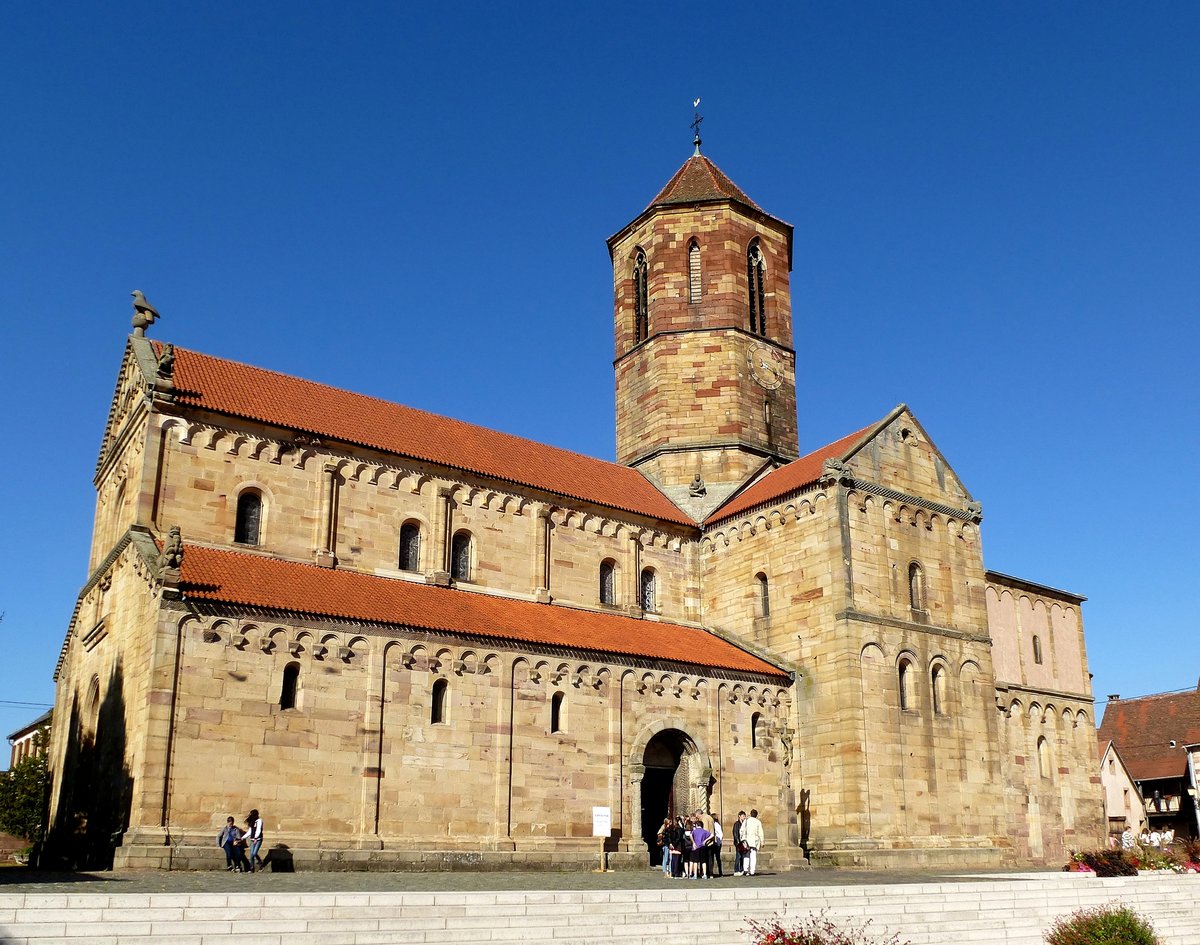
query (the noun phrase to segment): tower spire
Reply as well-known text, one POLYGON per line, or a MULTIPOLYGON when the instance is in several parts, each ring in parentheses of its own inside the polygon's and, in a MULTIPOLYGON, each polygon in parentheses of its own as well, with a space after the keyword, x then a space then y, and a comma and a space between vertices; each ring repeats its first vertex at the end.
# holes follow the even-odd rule
POLYGON ((701 146, 700 125, 704 119, 697 110, 701 100, 698 96, 693 103, 694 111, 694 119, 691 125, 694 131, 694 156, 700 156, 701 152, 700 148, 701 146))

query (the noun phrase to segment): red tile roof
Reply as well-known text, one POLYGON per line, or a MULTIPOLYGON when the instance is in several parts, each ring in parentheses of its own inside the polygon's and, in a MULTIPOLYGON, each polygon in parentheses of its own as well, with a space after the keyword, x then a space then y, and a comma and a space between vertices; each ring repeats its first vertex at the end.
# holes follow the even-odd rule
POLYGON ((178 402, 233 416, 255 420, 466 471, 674 523, 696 524, 634 469, 386 401, 240 363, 182 349, 175 348, 174 380, 178 402))
POLYGON ((735 200, 762 212, 760 208, 710 160, 702 155, 694 155, 685 162, 654 199, 648 207, 726 199, 735 200))
POLYGON ((845 457, 869 433, 879 424, 872 424, 833 443, 825 446, 774 470, 733 498, 725 505, 717 508, 704 522, 706 527, 739 514, 759 505, 769 503, 818 480, 822 473, 826 460, 845 457))
POLYGON ((1099 731, 1100 744, 1114 743, 1134 781, 1186 776, 1187 757, 1183 749, 1185 745, 1200 744, 1200 690, 1190 690, 1185 692, 1153 695, 1109 702, 1105 705, 1103 719, 1099 731), (1171 739, 1177 743, 1175 748, 1170 747, 1171 739))
POLYGON ((672 661, 737 672, 786 677, 783 671, 703 629, 612 614, 535 603, 294 562, 240 552, 186 544, 182 564, 180 585, 187 599, 202 599, 246 606, 508 640, 526 644, 565 647, 623 656, 672 661))

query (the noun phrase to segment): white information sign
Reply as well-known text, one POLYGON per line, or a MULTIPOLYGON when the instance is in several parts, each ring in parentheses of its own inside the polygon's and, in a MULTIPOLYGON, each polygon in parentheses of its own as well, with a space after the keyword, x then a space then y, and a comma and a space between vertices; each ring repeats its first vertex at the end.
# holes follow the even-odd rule
POLYGON ((592 807, 593 829, 593 836, 600 837, 608 837, 611 833, 611 808, 607 807, 592 807))

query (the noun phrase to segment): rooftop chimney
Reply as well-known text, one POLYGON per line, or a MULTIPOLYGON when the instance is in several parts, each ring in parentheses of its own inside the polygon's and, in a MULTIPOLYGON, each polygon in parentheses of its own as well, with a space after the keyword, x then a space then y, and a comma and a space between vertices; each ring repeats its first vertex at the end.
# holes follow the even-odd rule
POLYGON ((1107 698, 1109 702, 1119 701, 1121 695, 1117 694, 1109 694, 1107 698))

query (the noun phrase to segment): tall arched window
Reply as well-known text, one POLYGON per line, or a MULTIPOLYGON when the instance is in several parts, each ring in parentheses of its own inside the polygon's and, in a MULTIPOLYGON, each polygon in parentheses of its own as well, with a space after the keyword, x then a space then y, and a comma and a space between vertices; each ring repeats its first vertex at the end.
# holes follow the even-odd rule
POLYGON ((643 611, 652 612, 656 611, 656 576, 654 570, 646 567, 641 573, 640 586, 640 604, 643 611))
POLYGON ((702 280, 700 246, 693 240, 689 248, 688 255, 689 289, 689 303, 694 304, 701 302, 702 290, 702 280))
POLYGON ((279 707, 283 710, 294 709, 297 705, 300 665, 296 662, 291 662, 286 665, 284 669, 280 694, 279 707))
POLYGON ((447 721, 447 698, 448 682, 444 679, 437 679, 432 686, 430 719, 432 724, 440 724, 447 721))
POLYGON ((911 662, 906 659, 900 661, 898 669, 899 700, 901 710, 909 710, 912 706, 911 677, 911 662))
POLYGON ((1034 635, 1032 639, 1033 658, 1035 663, 1039 665, 1043 663, 1042 654, 1040 639, 1037 635, 1034 635))
POLYGON ((414 522, 407 522, 402 525, 400 533, 399 558, 399 570, 414 572, 420 570, 420 526, 414 522))
POLYGON ((766 574, 761 572, 755 576, 758 595, 759 611, 759 615, 764 618, 770 617, 770 603, 769 582, 766 574))
POLYGON ((752 714, 751 723, 751 734, 752 748, 758 748, 764 728, 762 713, 756 712, 752 714))
POLYGON ((912 610, 921 612, 925 611, 925 583, 923 569, 919 563, 913 561, 909 566, 908 573, 910 604, 912 610))
POLYGON ((262 515, 262 497, 257 491, 247 490, 240 494, 237 501, 237 506, 234 541, 241 544, 254 545, 259 545, 262 515))
POLYGON ((616 571, 616 565, 613 560, 607 559, 601 563, 599 573, 599 599, 602 604, 612 605, 616 603, 616 591, 615 587, 616 571))
POLYGON ((945 668, 940 664, 935 664, 931 673, 932 708, 935 715, 945 714, 946 710, 945 700, 946 696, 945 668))
POLYGON ((765 304, 765 263, 759 243, 756 239, 750 244, 747 254, 747 269, 749 308, 749 326, 752 333, 766 335, 765 304))
POLYGON ((1041 778, 1051 778, 1051 761, 1049 744, 1045 736, 1039 736, 1037 743, 1037 748, 1039 771, 1041 778))
POLYGON ((558 691, 552 696, 551 706, 550 733, 557 733, 564 730, 564 692, 558 691))
POLYGON ((640 249, 636 252, 634 267, 634 343, 644 341, 648 336, 648 268, 645 253, 640 249))
POLYGON ((453 535, 451 553, 451 578, 457 581, 470 581, 472 570, 472 539, 470 533, 465 531, 461 531, 453 535))

